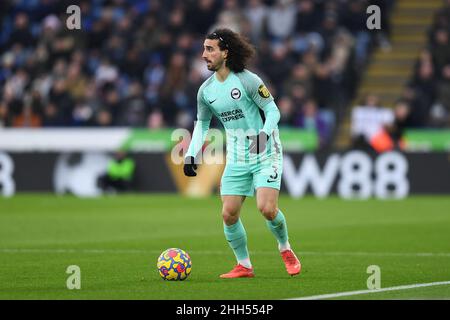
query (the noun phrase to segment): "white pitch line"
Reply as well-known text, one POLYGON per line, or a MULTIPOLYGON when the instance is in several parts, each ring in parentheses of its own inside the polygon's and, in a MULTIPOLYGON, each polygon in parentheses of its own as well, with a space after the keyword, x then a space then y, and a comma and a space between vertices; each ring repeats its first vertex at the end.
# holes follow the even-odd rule
POLYGON ((331 299, 341 297, 359 295, 376 293, 383 292, 392 291, 405 290, 423 287, 437 286, 442 285, 450 285, 450 281, 445 281, 441 282, 437 282, 418 284, 407 285, 390 287, 378 289, 373 289, 344 292, 335 293, 329 294, 318 295, 303 297, 287 299, 290 300, 312 300, 331 299))
POLYGON ((450 257, 450 253, 441 252, 435 253, 428 252, 428 253, 424 252, 418 253, 396 252, 314 252, 310 251, 302 252, 300 250, 299 255, 305 254, 306 255, 320 255, 343 256, 347 255, 352 256, 393 256, 416 257, 430 257, 434 256, 445 257, 450 257))
MULTIPOLYGON (((63 253, 76 253, 99 254, 108 254, 112 253, 121 254, 157 254, 161 252, 156 250, 134 249, 103 249, 95 248, 91 249, 71 248, 0 248, 0 253, 63 253)), ((299 251, 297 255, 302 256, 314 255, 321 256, 378 256, 383 257, 392 256, 415 257, 450 257, 450 253, 418 253, 384 252, 337 252, 303 251, 299 251)), ((192 254, 217 255, 230 253, 229 251, 219 250, 189 250, 188 252, 192 254)), ((279 254, 275 249, 274 250, 260 251, 254 251, 250 250, 250 254, 273 255, 279 254)))

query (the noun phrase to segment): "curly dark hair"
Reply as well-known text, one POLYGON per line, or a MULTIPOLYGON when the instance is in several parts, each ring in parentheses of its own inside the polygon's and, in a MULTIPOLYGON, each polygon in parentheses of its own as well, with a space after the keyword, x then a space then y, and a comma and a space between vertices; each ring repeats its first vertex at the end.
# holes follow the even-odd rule
POLYGON ((231 70, 236 73, 242 72, 245 69, 248 62, 255 54, 255 50, 253 46, 249 43, 248 39, 247 39, 240 35, 227 28, 221 29, 216 29, 205 37, 212 40, 216 39, 219 40, 219 46, 220 50, 228 50, 228 56, 226 62, 226 66, 231 70))

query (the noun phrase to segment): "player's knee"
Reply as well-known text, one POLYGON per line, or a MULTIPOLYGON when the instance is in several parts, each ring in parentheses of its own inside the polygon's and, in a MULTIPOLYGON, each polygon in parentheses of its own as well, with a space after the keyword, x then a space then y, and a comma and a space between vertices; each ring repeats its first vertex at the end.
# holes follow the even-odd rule
POLYGON ((239 217, 238 215, 233 215, 226 213, 223 212, 222 215, 224 223, 229 226, 234 224, 238 221, 239 217))
POLYGON ((236 223, 239 218, 239 208, 235 207, 236 206, 228 205, 224 204, 222 211, 222 213, 223 221, 224 221, 226 225, 231 225, 236 223))
POLYGON ((269 220, 273 220, 275 217, 278 210, 276 204, 272 203, 264 203, 258 205, 258 209, 265 218, 269 220))

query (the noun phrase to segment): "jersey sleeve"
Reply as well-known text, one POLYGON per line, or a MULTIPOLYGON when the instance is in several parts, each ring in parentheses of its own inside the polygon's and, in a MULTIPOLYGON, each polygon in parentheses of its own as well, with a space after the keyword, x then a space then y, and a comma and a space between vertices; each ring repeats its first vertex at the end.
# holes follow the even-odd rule
POLYGON ((242 83, 247 93, 259 108, 263 110, 266 120, 265 118, 264 126, 262 130, 268 135, 270 136, 277 125, 280 118, 280 114, 278 108, 275 103, 273 97, 259 76, 245 69, 239 76, 242 83))
POLYGON ((273 101, 264 106, 263 109, 266 118, 262 130, 264 132, 269 136, 271 135, 273 131, 277 128, 279 120, 280 120, 280 113, 278 108, 275 102, 273 101))
POLYGON ((212 115, 211 108, 210 110, 209 106, 204 98, 203 93, 203 87, 200 87, 200 88, 197 95, 197 120, 200 121, 211 121, 212 115))
POLYGON ((197 120, 193 132, 191 142, 185 156, 190 156, 195 157, 201 149, 203 145, 207 135, 212 117, 212 113, 209 107, 206 103, 203 96, 203 88, 201 87, 198 92, 197 97, 197 120))
POLYGON ((237 75, 239 77, 247 93, 259 108, 263 109, 263 107, 274 100, 274 99, 267 88, 264 83, 259 76, 247 70, 245 70, 237 75))

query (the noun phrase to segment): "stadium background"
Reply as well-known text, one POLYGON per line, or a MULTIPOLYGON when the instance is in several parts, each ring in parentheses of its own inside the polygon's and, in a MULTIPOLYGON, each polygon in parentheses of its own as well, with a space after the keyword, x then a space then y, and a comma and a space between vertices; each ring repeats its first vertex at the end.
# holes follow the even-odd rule
MULTIPOLYGON (((422 3, 407 1, 257 1, 240 2, 236 0, 220 1, 194 1, 4 1, 1 12, 0 123, 2 127, 0 149, 8 153, 13 178, 3 190, 4 194, 16 191, 65 191, 53 183, 58 163, 64 166, 64 158, 35 162, 44 152, 73 152, 71 167, 87 152, 113 152, 121 148, 133 152, 146 152, 149 157, 138 164, 133 187, 135 191, 179 191, 203 195, 215 193, 223 166, 203 168, 196 186, 181 175, 181 169, 166 157, 174 145, 171 128, 185 128, 191 132, 196 114, 196 93, 199 86, 210 74, 201 58, 203 36, 215 27, 227 26, 246 35, 257 48, 258 54, 249 67, 265 80, 280 109, 281 115, 280 127, 287 152, 300 153, 316 151, 329 152, 354 148, 373 154, 391 150, 443 152, 430 156, 438 165, 427 175, 413 176, 412 191, 449 193, 448 178, 437 188, 430 187, 439 175, 449 171, 445 155, 449 146, 449 83, 448 3, 437 1, 422 3), (66 8, 76 3, 81 10, 81 29, 67 29, 66 22, 70 16, 66 8), (368 6, 374 4, 380 8, 381 29, 368 30, 368 6), (154 166, 163 168, 158 179, 151 179, 145 174, 154 166), (108 134, 100 130, 106 128, 112 131, 108 134), (41 179, 33 178, 40 172, 41 179)), ((85 194, 100 194, 99 189, 92 182, 85 194)), ((90 164, 92 175, 98 175, 102 169, 98 159, 96 169, 90 164)), ((409 175, 421 170, 413 167, 408 171, 409 175)), ((58 184, 72 184, 65 180, 58 184)))
MULTIPOLYGON (((204 196, 210 212, 220 210, 217 192, 223 165, 201 166, 196 180, 182 176, 182 166, 172 160, 173 147, 179 143, 175 129, 192 130, 196 114, 196 96, 199 85, 210 75, 201 57, 204 35, 215 27, 228 27, 247 36, 256 47, 257 55, 248 68, 263 77, 281 112, 280 131, 285 153, 285 168, 282 185, 282 201, 295 212, 305 206, 325 217, 327 211, 356 211, 333 197, 366 199, 364 211, 374 214, 393 204, 379 199, 403 199, 391 213, 408 225, 403 210, 424 209, 436 202, 436 207, 428 218, 417 211, 417 223, 446 222, 429 229, 437 235, 429 248, 447 252, 448 217, 441 214, 449 209, 450 177, 449 152, 450 146, 450 1, 386 0, 375 1, 353 0, 248 0, 210 0, 188 1, 124 0, 65 1, 47 0, 9 0, 0 2, 0 189, 4 197, 0 202, 4 223, 1 255, 16 254, 19 261, 34 238, 25 241, 20 232, 11 227, 11 222, 26 216, 38 205, 37 212, 59 214, 48 201, 58 203, 68 217, 88 205, 84 200, 52 196, 66 194, 81 197, 99 197, 95 201, 113 202, 125 212, 134 200, 140 204, 145 196, 147 207, 156 202, 162 211, 166 202, 178 203, 178 209, 188 206, 199 207, 189 196, 204 196), (128 194, 111 198, 98 186, 98 179, 118 150, 124 150, 137 164, 128 194), (66 25, 68 6, 76 4, 81 10, 81 30, 69 30, 66 25), (372 4, 381 9, 381 29, 369 30, 366 23, 371 14, 365 11, 372 4), (308 194, 329 200, 320 203, 308 197, 298 200, 308 194), (422 194, 442 196, 421 199, 422 194)), ((32 217, 41 232, 55 232, 52 244, 59 248, 63 242, 51 221, 32 217)), ((121 214, 101 202, 91 204, 115 217, 121 214)), ((2 297, 15 297, 15 286, 1 288, 2 297)), ((160 238, 152 248, 157 251, 173 244, 160 238)), ((39 232, 23 220, 16 228, 39 232)), ((138 225, 142 208, 128 217, 138 225)), ((436 273, 448 278, 448 270, 439 269, 436 273)), ((39 250, 47 250, 38 246, 35 259, 39 261, 39 250)), ((438 297, 449 297, 448 292, 440 292, 438 297)), ((413 245, 420 252, 427 246, 413 245)), ((212 126, 220 130, 220 125, 213 121, 212 126)), ((445 254, 442 265, 449 265, 445 254)), ((330 217, 338 225, 343 221, 330 217)), ((256 297, 250 290, 246 297, 256 297)), ((86 244, 81 250, 93 248, 86 244)), ((388 245, 378 250, 390 250, 388 245)), ((312 250, 327 250, 320 246, 312 250)))

